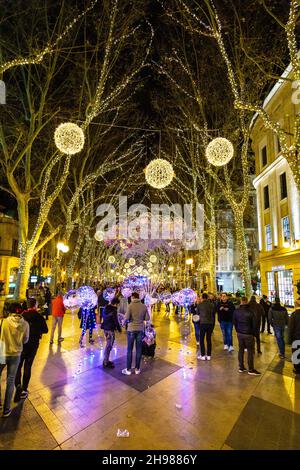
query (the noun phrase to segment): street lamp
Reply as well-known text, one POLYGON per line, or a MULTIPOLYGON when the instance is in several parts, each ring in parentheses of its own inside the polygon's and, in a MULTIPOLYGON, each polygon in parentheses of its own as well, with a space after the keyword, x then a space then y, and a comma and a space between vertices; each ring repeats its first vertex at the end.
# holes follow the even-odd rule
POLYGON ((69 251, 69 246, 67 245, 63 242, 58 242, 57 245, 57 249, 56 264, 55 275, 54 286, 56 290, 57 285, 58 269, 59 259, 60 251, 65 254, 66 253, 69 251))

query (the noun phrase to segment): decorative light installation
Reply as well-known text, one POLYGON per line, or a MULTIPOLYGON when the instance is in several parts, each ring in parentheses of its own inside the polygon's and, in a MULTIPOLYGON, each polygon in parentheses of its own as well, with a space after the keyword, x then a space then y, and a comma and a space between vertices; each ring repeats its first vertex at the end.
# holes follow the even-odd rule
POLYGON ((209 162, 210 163, 215 166, 223 166, 227 164, 232 158, 234 154, 234 149, 232 143, 226 138, 219 137, 212 140, 208 145, 206 149, 206 157, 209 162))
POLYGON ((105 289, 103 293, 103 295, 104 299, 108 301, 109 303, 115 296, 115 289, 111 287, 106 289, 105 289))
POLYGON ((147 265, 148 268, 152 268, 153 264, 150 262, 148 262, 147 265))
POLYGON ((186 307, 192 304, 196 301, 197 297, 197 293, 192 289, 188 288, 186 288, 179 291, 179 295, 178 297, 180 305, 186 307))
POLYGON ((156 263, 157 261, 157 256, 155 255, 151 255, 150 258, 149 257, 151 263, 156 263))
POLYGON ((115 263, 115 257, 111 255, 111 256, 108 257, 108 262, 111 264, 115 263))
POLYGON ((69 155, 73 155, 80 152, 83 148, 85 139, 83 130, 75 123, 67 122, 68 123, 63 123, 59 125, 55 131, 54 138, 56 147, 63 153, 69 155))
POLYGON ((126 298, 129 298, 132 294, 132 289, 128 287, 123 287, 121 290, 122 296, 126 298))
POLYGON ((135 266, 136 262, 134 258, 130 258, 128 262, 130 266, 135 266))
POLYGON ((81 307, 81 299, 78 295, 76 290, 71 290, 63 296, 63 302, 66 309, 71 311, 73 314, 73 312, 81 307))
POLYGON ((172 165, 166 160, 158 158, 151 161, 148 165, 145 170, 145 177, 148 184, 153 187, 157 189, 161 189, 166 187, 172 182, 174 175, 174 171, 172 165))
POLYGON ((149 294, 146 294, 144 298, 144 302, 147 307, 151 307, 153 305, 157 303, 158 299, 159 298, 154 297, 149 294))
POLYGON ((77 295, 79 298, 81 302, 81 307, 88 308, 92 308, 96 307, 98 302, 98 298, 93 288, 89 286, 82 286, 77 289, 77 295))
POLYGON ((166 305, 170 303, 172 300, 172 294, 169 292, 165 292, 163 293, 162 293, 160 297, 162 302, 166 305))
POLYGON ((95 239, 100 242, 104 240, 104 232, 102 231, 97 231, 94 236, 95 239))

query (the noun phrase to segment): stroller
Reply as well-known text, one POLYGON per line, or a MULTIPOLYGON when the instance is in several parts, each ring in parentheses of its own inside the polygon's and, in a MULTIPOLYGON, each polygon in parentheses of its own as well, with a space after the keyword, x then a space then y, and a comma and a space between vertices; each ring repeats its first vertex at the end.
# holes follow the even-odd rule
POLYGON ((156 344, 156 332, 154 327, 155 326, 151 324, 145 327, 144 336, 142 344, 142 355, 146 357, 151 357, 153 358, 155 354, 156 344))

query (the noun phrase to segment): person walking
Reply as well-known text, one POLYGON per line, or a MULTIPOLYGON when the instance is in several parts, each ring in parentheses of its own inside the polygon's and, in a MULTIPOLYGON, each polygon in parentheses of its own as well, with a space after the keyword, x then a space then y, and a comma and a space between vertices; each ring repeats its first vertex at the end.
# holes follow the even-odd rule
POLYGON ((22 399, 26 399, 28 395, 28 387, 31 376, 31 368, 38 349, 40 340, 43 334, 48 333, 48 328, 44 318, 37 310, 36 305, 36 301, 33 297, 28 300, 29 306, 27 310, 23 311, 22 315, 29 325, 30 329, 29 340, 24 346, 22 351, 18 368, 15 380, 16 391, 14 401, 17 402, 22 399), (22 367, 23 369, 23 379, 22 376, 22 367))
POLYGON ((234 311, 233 318, 233 323, 235 327, 237 334, 239 346, 238 358, 239 362, 239 372, 242 373, 247 371, 244 365, 244 353, 245 349, 247 350, 248 362, 248 374, 258 376, 262 374, 254 368, 254 340, 257 329, 255 313, 251 310, 249 306, 247 297, 243 296, 241 300, 240 306, 234 311))
POLYGON ((215 324, 215 308, 212 302, 208 298, 208 293, 203 293, 201 302, 197 304, 197 312, 199 316, 200 334, 200 354, 197 358, 203 361, 206 360, 210 361, 211 359, 212 345, 211 338, 215 324), (205 337, 207 342, 207 353, 206 355, 205 341, 205 337))
POLYGON ((268 317, 270 323, 274 330, 274 334, 275 334, 279 350, 279 356, 281 359, 285 359, 285 345, 284 334, 285 328, 288 324, 288 319, 289 321, 287 309, 281 305, 279 297, 275 297, 275 303, 271 306, 269 310, 268 317))
POLYGON ((7 367, 7 373, 5 397, 4 402, 3 417, 6 418, 11 414, 11 402, 14 390, 15 378, 20 360, 20 358, 23 348, 23 344, 27 343, 29 338, 29 325, 22 316, 22 307, 20 303, 16 302, 11 302, 4 305, 4 314, 8 316, 0 320, 0 343, 1 347, 0 364, 0 405, 2 408, 1 395, 1 375, 6 365, 7 367))
POLYGON ((58 343, 62 342, 64 339, 62 336, 62 326, 63 320, 65 313, 66 310, 63 303, 63 296, 61 292, 59 292, 56 298, 52 300, 52 326, 50 338, 50 345, 52 345, 54 341, 54 335, 56 328, 57 325, 58 327, 58 343))
POLYGON ((80 320, 80 327, 82 330, 79 341, 80 347, 82 348, 84 347, 83 340, 87 330, 89 330, 89 342, 90 344, 94 344, 93 333, 93 331, 96 327, 96 307, 94 307, 90 305, 86 305, 81 307, 78 313, 78 317, 80 320))
POLYGON ((289 322, 289 327, 288 332, 289 342, 292 346, 292 362, 294 366, 294 370, 295 374, 300 374, 300 299, 297 299, 295 302, 296 309, 291 315, 289 322))
POLYGON ((131 375, 132 357, 133 348, 135 342, 136 348, 135 374, 140 374, 140 367, 142 355, 142 343, 144 332, 144 322, 150 320, 150 318, 146 305, 142 304, 139 298, 139 294, 134 291, 131 297, 132 300, 125 315, 125 319, 128 323, 127 334, 127 368, 122 370, 122 373, 126 375, 131 375))
POLYGON ((262 307, 264 311, 264 313, 262 317, 262 324, 261 333, 264 333, 266 322, 267 324, 267 332, 272 335, 270 322, 269 321, 268 316, 269 310, 271 306, 271 302, 268 299, 267 295, 263 295, 261 301, 260 299, 260 304, 262 307))
POLYGON ((102 311, 102 319, 101 327, 104 331, 104 335, 106 340, 106 346, 104 351, 103 368, 113 368, 115 367, 113 362, 109 360, 109 358, 115 339, 115 330, 119 331, 120 334, 122 330, 118 320, 118 316, 117 309, 119 303, 117 298, 114 298, 102 311))
POLYGON ((197 306, 199 303, 201 298, 197 297, 196 302, 194 302, 191 306, 192 321, 193 323, 195 335, 196 343, 197 347, 198 346, 200 345, 200 319, 199 315, 197 311, 197 306))
POLYGON ((260 333, 261 324, 262 318, 264 314, 264 310, 262 306, 258 303, 257 303, 255 295, 252 295, 250 299, 249 305, 250 309, 254 312, 256 319, 256 329, 255 336, 257 348, 257 352, 258 354, 262 354, 261 348, 260 333))
POLYGON ((217 304, 217 308, 218 318, 220 325, 223 337, 224 346, 224 350, 228 350, 230 352, 234 350, 233 345, 232 335, 233 325, 233 314, 235 310, 234 304, 229 300, 226 293, 222 293, 220 298, 220 302, 217 304))
POLYGON ((48 320, 48 318, 51 312, 51 308, 52 296, 51 292, 48 286, 46 287, 45 288, 45 303, 47 306, 47 308, 45 314, 46 316, 46 320, 48 320))

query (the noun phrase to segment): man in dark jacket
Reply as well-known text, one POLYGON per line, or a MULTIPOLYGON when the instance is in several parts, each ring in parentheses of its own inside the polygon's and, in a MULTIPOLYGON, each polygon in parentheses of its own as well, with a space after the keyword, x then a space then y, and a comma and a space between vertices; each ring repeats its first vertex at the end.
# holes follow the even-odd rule
POLYGON ((24 345, 19 364, 15 380, 16 391, 14 401, 17 402, 21 399, 26 399, 28 395, 28 387, 31 376, 31 368, 38 349, 40 340, 43 334, 48 333, 48 328, 44 317, 37 311, 36 304, 36 299, 32 298, 28 299, 29 308, 22 313, 24 319, 29 323, 30 333, 28 342, 24 345), (23 369, 23 379, 22 376, 22 367, 23 369))
POLYGON ((270 323, 273 327, 277 342, 279 350, 279 354, 280 358, 285 359, 285 347, 284 332, 285 328, 288 324, 288 316, 287 309, 280 304, 280 298, 276 296, 274 303, 269 310, 268 317, 270 323))
POLYGON ((104 333, 106 340, 106 345, 104 353, 103 368, 114 368, 114 363, 109 360, 110 353, 112 349, 115 339, 115 330, 118 330, 121 334, 121 327, 119 323, 117 313, 118 299, 114 298, 109 304, 104 307, 101 313, 101 318, 102 320, 101 327, 104 331, 104 333))
POLYGON ((257 352, 258 354, 262 354, 261 350, 260 333, 261 321, 264 314, 264 311, 262 306, 256 302, 256 298, 253 294, 250 299, 249 305, 250 309, 254 312, 256 319, 256 328, 255 335, 257 347, 257 352))
POLYGON ((267 295, 263 295, 261 300, 260 301, 260 305, 262 306, 264 313, 262 319, 262 326, 261 333, 264 333, 265 329, 265 325, 267 321, 267 328, 268 334, 272 334, 270 327, 270 323, 268 317, 269 310, 271 306, 271 304, 269 300, 268 299, 267 295))
POLYGON ((200 336, 200 354, 197 358, 201 360, 211 360, 211 355, 212 347, 211 338, 215 323, 215 307, 212 302, 208 300, 208 293, 203 293, 201 302, 197 304, 196 311, 199 316, 200 336), (205 343, 205 335, 207 342, 207 354, 206 356, 205 343))
POLYGON ((289 325, 289 342, 292 346, 292 360, 294 367, 294 371, 296 374, 300 374, 300 299, 295 301, 296 306, 296 310, 292 314, 290 318, 289 325))
POLYGON ((247 349, 248 361, 248 375, 262 375, 254 367, 254 340, 256 329, 257 331, 256 318, 254 312, 249 308, 248 301, 247 297, 242 297, 240 307, 236 309, 233 315, 233 321, 237 334, 239 345, 239 351, 238 355, 239 361, 239 372, 241 373, 246 371, 246 368, 244 366, 244 350, 247 349))
POLYGON ((233 321, 233 315, 235 308, 232 302, 228 300, 228 297, 226 293, 222 293, 220 302, 217 305, 218 320, 219 320, 223 336, 224 346, 224 350, 228 350, 230 352, 234 350, 233 345, 232 337, 233 321))

